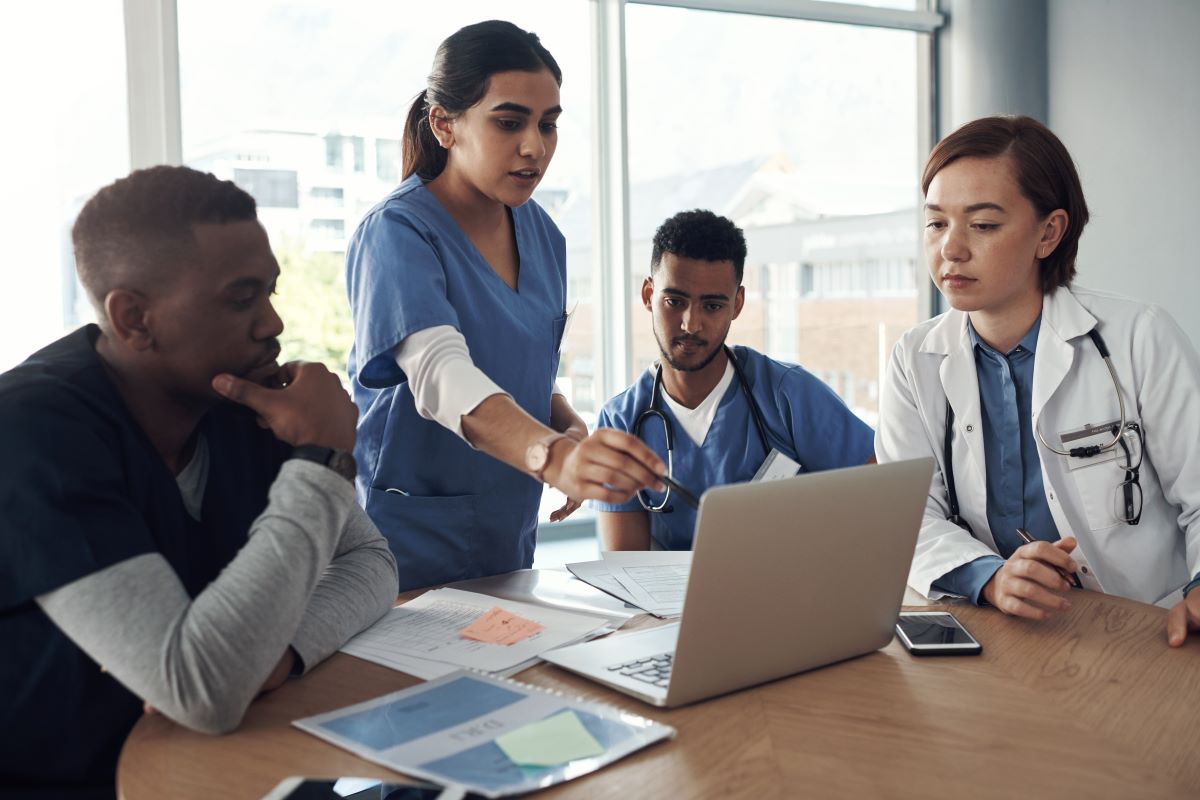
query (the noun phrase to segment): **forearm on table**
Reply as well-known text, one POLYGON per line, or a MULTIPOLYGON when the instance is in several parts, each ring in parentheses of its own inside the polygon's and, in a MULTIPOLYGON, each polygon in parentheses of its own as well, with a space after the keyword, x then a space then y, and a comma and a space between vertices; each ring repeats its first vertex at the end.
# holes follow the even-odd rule
POLYGON ((334 472, 316 464, 294 461, 285 464, 271 489, 267 509, 252 523, 249 539, 230 564, 192 601, 174 571, 160 554, 145 554, 109 567, 37 598, 44 611, 73 641, 131 691, 170 718, 191 728, 212 734, 235 729, 248 706, 289 645, 304 616, 309 599, 331 560, 339 535, 356 503, 352 486, 334 472))
POLYGON ((979 557, 948 572, 933 582, 932 588, 944 593, 968 598, 975 605, 983 605, 982 590, 995 574, 1005 563, 1004 559, 997 555, 988 555, 979 557))
POLYGON ((291 642, 300 659, 303 671, 307 671, 336 651, 348 640, 383 616, 394 605, 398 590, 395 560, 386 542, 363 511, 356 506, 351 512, 336 555, 313 591, 303 617, 291 642))

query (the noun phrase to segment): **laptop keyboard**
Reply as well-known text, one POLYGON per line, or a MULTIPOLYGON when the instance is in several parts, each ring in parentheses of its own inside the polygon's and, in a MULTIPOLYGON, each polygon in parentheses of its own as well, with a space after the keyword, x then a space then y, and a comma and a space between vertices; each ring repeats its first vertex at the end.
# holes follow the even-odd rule
POLYGON ((608 670, 660 687, 667 687, 670 677, 673 659, 673 652, 667 652, 659 655, 642 658, 609 666, 608 670))

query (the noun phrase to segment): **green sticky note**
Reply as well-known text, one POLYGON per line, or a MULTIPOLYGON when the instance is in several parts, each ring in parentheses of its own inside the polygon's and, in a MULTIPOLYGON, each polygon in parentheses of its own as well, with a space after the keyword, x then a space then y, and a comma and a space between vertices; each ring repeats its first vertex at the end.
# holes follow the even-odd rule
POLYGON ((576 759, 599 756, 606 750, 584 726, 574 711, 568 710, 541 721, 533 723, 497 737, 494 741, 511 761, 519 765, 545 767, 561 765, 576 759))

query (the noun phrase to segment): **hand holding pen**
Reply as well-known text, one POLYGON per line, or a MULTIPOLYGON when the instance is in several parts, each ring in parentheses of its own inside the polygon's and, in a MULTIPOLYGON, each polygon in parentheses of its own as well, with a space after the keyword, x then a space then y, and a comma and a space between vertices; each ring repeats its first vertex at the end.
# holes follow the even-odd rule
POLYGON ((699 499, 690 491, 676 481, 670 475, 661 475, 659 478, 668 489, 672 497, 677 497, 686 504, 697 510, 699 507, 699 499))
POLYGON ((1025 544, 1015 551, 985 585, 980 597, 1007 614, 1035 620, 1043 620, 1070 607, 1070 601, 1055 592, 1066 592, 1075 584, 1072 578, 1076 566, 1069 554, 1078 544, 1074 537, 1068 537, 1053 543, 1035 540, 1027 532, 1019 531, 1025 544))
MULTIPOLYGON (((1062 578, 1070 583, 1073 588, 1083 588, 1076 571, 1069 571, 1059 566, 1054 566, 1054 568, 1062 578)), ((1016 527, 1016 532, 1025 544, 1034 544, 1037 540, 1023 528, 1016 527)), ((1074 549, 1073 545, 1063 552, 1069 552, 1074 549)), ((1070 537, 1072 541, 1075 541, 1073 537, 1070 537)))

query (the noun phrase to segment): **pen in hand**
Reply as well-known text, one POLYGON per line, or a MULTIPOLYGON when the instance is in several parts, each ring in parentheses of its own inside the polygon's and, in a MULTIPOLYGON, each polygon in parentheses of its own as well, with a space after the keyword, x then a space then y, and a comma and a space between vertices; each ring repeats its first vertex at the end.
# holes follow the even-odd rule
POLYGON ((694 508, 699 508, 699 499, 688 490, 670 477, 663 475, 658 477, 662 483, 666 485, 670 491, 674 492, 680 499, 688 505, 694 508))
MULTIPOLYGON (((1076 574, 1072 573, 1068 573, 1063 569, 1054 565, 1050 565, 1060 576, 1075 588, 1082 588, 1081 582, 1076 574)), ((1025 544, 1031 544, 1037 540, 1023 528, 1017 526, 1016 532, 1025 544)))

